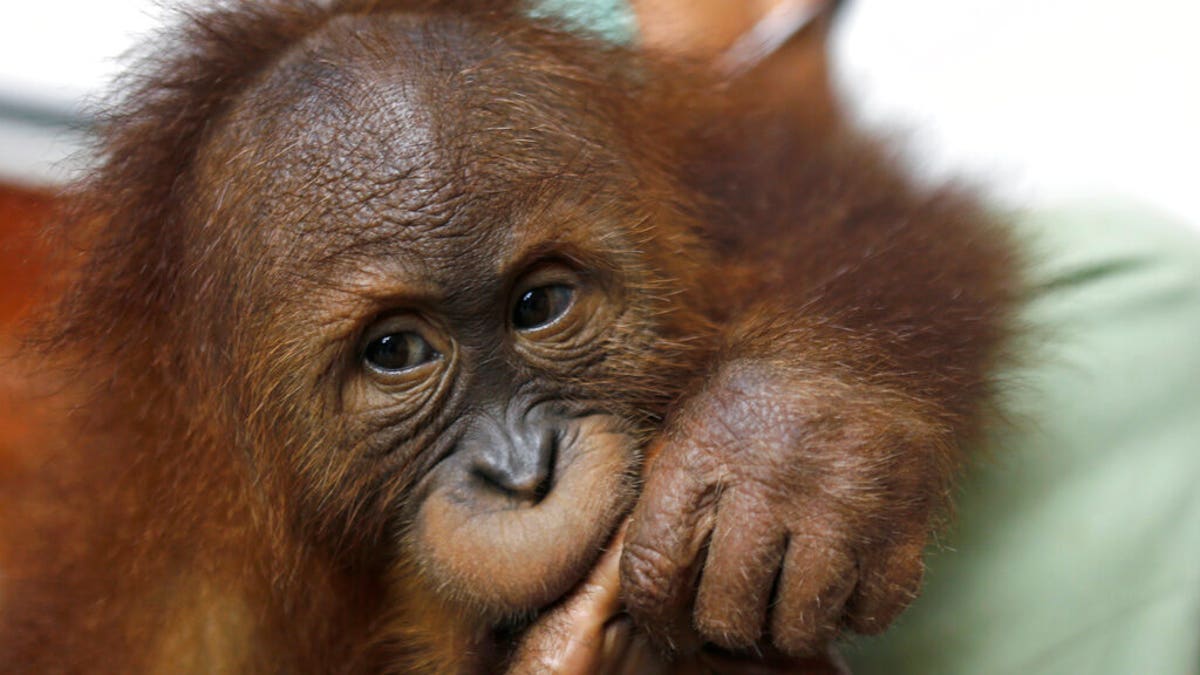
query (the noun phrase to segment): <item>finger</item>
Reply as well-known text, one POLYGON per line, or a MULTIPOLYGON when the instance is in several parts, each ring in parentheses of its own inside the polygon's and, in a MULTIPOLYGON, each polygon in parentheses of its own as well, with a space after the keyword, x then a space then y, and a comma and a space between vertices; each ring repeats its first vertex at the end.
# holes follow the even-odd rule
POLYGON ((602 675, 686 675, 686 671, 679 668, 675 662, 665 660, 657 647, 651 643, 645 635, 632 631, 632 623, 626 616, 622 621, 631 628, 628 644, 623 651, 611 660, 606 660, 601 669, 596 672, 602 675))
POLYGON ((728 493, 722 501, 704 565, 695 608, 696 627, 704 638, 726 649, 748 648, 758 642, 764 631, 772 588, 779 571, 785 548, 785 534, 777 526, 768 508, 757 500, 728 493))
POLYGON ((670 648, 678 650, 691 648, 691 600, 698 570, 698 558, 711 532, 719 490, 709 479, 701 452, 691 445, 673 445, 662 450, 648 474, 642 496, 632 515, 621 562, 622 593, 628 610, 639 623, 670 648))
POLYGON ((773 643, 784 652, 795 655, 811 654, 822 648, 837 635, 844 605, 855 585, 856 573, 852 558, 844 549, 830 542, 828 535, 807 537, 794 535, 788 542, 775 605, 772 610, 771 627, 773 643))
POLYGON ((562 604, 543 615, 527 631, 510 664, 509 673, 535 672, 556 675, 580 675, 598 672, 605 661, 614 660, 625 647, 622 638, 628 635, 617 622, 611 622, 620 610, 619 567, 621 544, 624 533, 623 527, 588 577, 562 604))
POLYGON ((632 620, 628 616, 622 615, 613 619, 606 624, 603 631, 600 660, 605 666, 605 672, 622 672, 633 642, 634 636, 632 620))
POLYGON ((900 543, 887 546, 861 563, 858 584, 847 603, 847 619, 851 629, 862 634, 876 634, 882 632, 918 596, 924 571, 923 555, 925 539, 924 535, 910 537, 900 543))

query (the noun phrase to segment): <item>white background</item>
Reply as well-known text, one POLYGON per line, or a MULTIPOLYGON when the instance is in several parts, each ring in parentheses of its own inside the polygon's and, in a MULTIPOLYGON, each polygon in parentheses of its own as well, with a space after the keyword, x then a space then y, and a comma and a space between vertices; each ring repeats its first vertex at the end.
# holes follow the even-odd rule
MULTIPOLYGON (((835 42, 839 76, 864 121, 902 139, 915 163, 928 172, 963 171, 993 187, 997 196, 1026 206, 1076 197, 1127 197, 1142 200, 1200 226, 1200 3, 1188 0, 852 0, 835 42)), ((99 91, 119 65, 115 58, 153 25, 159 12, 151 0, 0 0, 0 108, 14 101, 40 108, 68 110, 84 97, 99 91)), ((0 121, 0 176, 30 181, 63 176, 71 165, 60 160, 76 142, 70 134, 12 120, 0 121)))
POLYGON ((1126 197, 1154 204, 1200 227, 1200 3, 1193 0, 853 0, 835 46, 841 79, 868 120, 908 137, 913 154, 933 169, 964 168, 1023 204, 1075 198, 1126 197))

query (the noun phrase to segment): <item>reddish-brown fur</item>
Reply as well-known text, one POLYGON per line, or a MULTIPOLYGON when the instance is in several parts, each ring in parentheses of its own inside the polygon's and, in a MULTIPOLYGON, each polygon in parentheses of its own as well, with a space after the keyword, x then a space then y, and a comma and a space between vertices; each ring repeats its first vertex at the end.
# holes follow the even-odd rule
MULTIPOLYGON (((41 436, 1 446, 0 665, 30 671, 451 672, 500 663, 508 646, 494 629, 518 627, 582 576, 629 505, 625 496, 605 502, 585 545, 551 532, 513 535, 513 551, 562 550, 524 570, 495 566, 485 531, 423 532, 412 499, 431 460, 381 466, 342 456, 371 440, 352 429, 319 424, 337 405, 323 400, 326 373, 305 371, 306 306, 347 302, 320 285, 358 239, 332 230, 236 228, 265 213, 276 223, 333 209, 358 226, 343 175, 367 168, 387 146, 360 145, 363 154, 303 159, 304 145, 340 107, 297 85, 325 61, 299 58, 310 47, 375 72, 395 54, 367 58, 391 42, 368 35, 359 46, 344 15, 412 14, 455 69, 462 59, 496 69, 476 93, 446 92, 438 123, 464 124, 455 106, 492 100, 540 142, 516 147, 472 136, 464 150, 493 161, 452 187, 455 208, 476 209, 475 244, 448 243, 440 250, 471 265, 550 241, 623 282, 604 361, 560 372, 559 396, 586 401, 621 422, 603 431, 645 440, 661 427, 621 564, 626 602, 645 631, 683 651, 706 640, 731 649, 762 644, 798 654, 819 648, 844 626, 869 633, 883 629, 917 592, 921 548, 946 503, 963 445, 979 432, 1014 299, 1013 262, 1005 234, 958 194, 915 190, 870 142, 794 103, 755 104, 753 78, 731 85, 519 18, 506 2, 362 1, 327 8, 258 2, 193 18, 167 58, 135 72, 125 100, 103 127, 102 164, 76 193, 62 232, 70 288, 41 324, 37 366, 41 436), (501 240, 493 214, 521 214, 523 228, 514 241, 501 240), (312 129, 272 123, 314 105, 312 129), (541 598, 532 583, 544 575, 561 580, 541 598), (332 193, 297 174, 336 177, 332 193), (781 565, 778 609, 765 609, 781 565), (528 85, 532 72, 543 91, 505 89, 528 85)), ((447 443, 415 422, 408 445, 447 443)), ((348 144, 372 111, 340 124, 348 144)), ((568 367, 529 357, 547 373, 568 367)))

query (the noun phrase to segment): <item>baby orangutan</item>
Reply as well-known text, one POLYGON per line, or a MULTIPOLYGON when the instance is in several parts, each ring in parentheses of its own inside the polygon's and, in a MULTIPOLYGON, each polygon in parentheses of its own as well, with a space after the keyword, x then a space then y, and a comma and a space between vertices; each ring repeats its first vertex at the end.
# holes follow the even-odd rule
POLYGON ((68 290, 44 320, 38 376, 55 384, 38 441, 4 445, 0 547, 0 665, 38 672, 483 672, 546 667, 556 635, 584 635, 624 607, 634 650, 608 650, 682 672, 702 653, 749 670, 759 657, 819 655, 842 629, 878 633, 911 601, 920 586, 922 549, 946 504, 963 445, 979 431, 1013 302, 1012 261, 1006 235, 954 194, 917 191, 852 132, 815 125, 789 107, 756 108, 745 89, 527 17, 518 3, 481 0, 348 0, 340 3, 246 2, 194 14, 170 41, 170 55, 145 64, 102 131, 102 163, 77 190, 63 235, 73 247, 68 290), (626 518, 623 549, 596 563, 626 518), (608 595, 578 589, 591 570, 608 595))

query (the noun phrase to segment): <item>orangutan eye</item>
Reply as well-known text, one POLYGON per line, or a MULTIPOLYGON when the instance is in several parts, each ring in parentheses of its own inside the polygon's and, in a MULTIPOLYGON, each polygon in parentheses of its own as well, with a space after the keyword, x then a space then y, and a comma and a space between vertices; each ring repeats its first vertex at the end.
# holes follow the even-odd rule
POLYGON ((412 331, 403 331, 383 335, 371 341, 364 349, 363 360, 371 368, 384 374, 393 374, 411 370, 440 358, 441 354, 419 333, 412 331))
POLYGON ((553 284, 532 288, 521 294, 514 307, 512 318, 513 326, 518 330, 531 330, 551 324, 565 314, 571 305, 574 295, 574 288, 564 284, 553 284))

